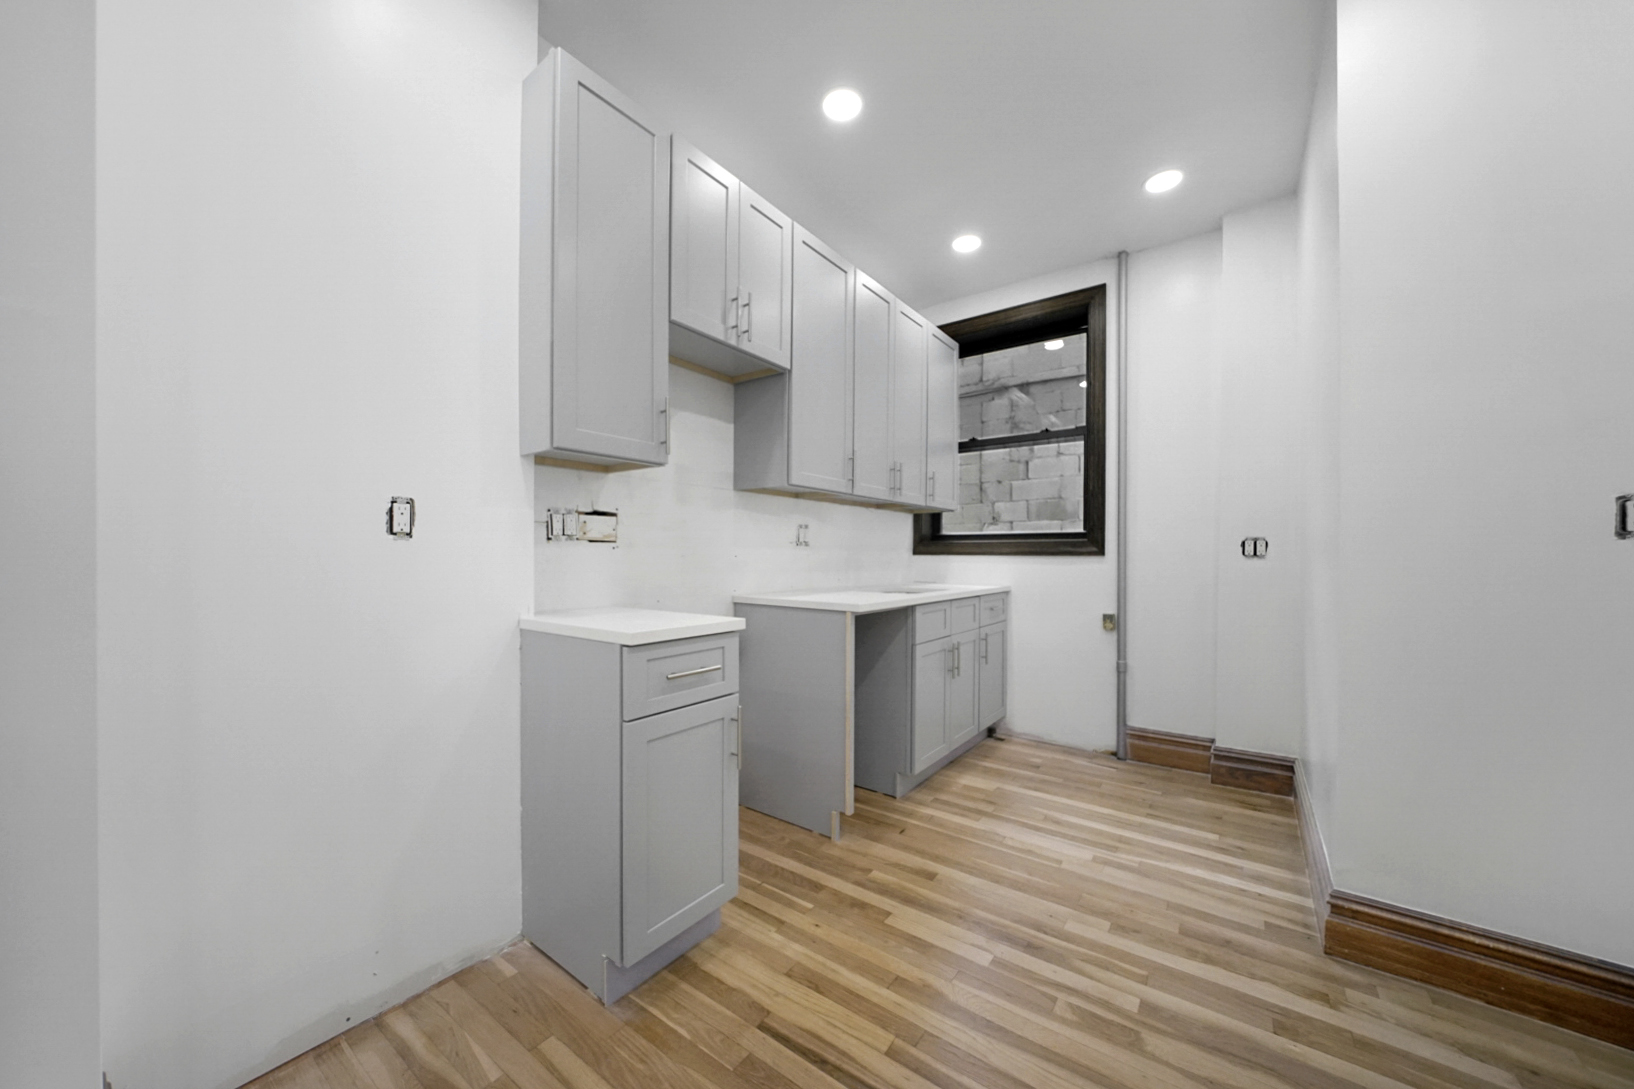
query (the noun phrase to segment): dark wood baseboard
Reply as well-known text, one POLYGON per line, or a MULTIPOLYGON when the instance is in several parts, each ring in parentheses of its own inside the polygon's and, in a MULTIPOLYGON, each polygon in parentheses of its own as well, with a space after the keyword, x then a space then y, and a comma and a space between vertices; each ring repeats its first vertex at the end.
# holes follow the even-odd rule
POLYGON ((1206 774, 1215 784, 1283 796, 1294 796, 1294 758, 1218 747, 1212 739, 1130 727, 1126 733, 1129 759, 1139 762, 1206 774))
POLYGON ((1129 727, 1126 734, 1129 759, 1139 762, 1206 774, 1209 772, 1213 741, 1209 739, 1129 727))
POLYGON ((1634 1048, 1634 969, 1556 949, 1336 890, 1329 897, 1324 953, 1436 986, 1628 1048, 1634 1048))
POLYGON ((1315 810, 1296 760, 1217 747, 1210 740, 1130 727, 1127 733, 1130 760, 1208 774, 1213 783, 1295 797, 1320 938, 1325 954, 1442 988, 1627 1048, 1634 1048, 1634 969, 1335 890, 1315 810))
POLYGON ((1293 758, 1222 748, 1217 745, 1212 748, 1209 770, 1211 783, 1282 796, 1294 796, 1294 762, 1293 758))

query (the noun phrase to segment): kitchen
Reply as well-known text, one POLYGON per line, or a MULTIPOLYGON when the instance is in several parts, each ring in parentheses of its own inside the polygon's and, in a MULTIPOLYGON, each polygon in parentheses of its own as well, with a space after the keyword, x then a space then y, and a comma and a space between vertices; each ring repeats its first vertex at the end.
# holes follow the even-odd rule
MULTIPOLYGON (((1028 20, 878 8, 864 41, 899 49, 905 86, 923 78, 909 63, 948 51, 950 114, 913 114, 890 82, 824 46, 846 23, 757 7, 736 13, 765 67, 793 65, 782 39, 810 41, 811 79, 719 110, 743 70, 720 61, 664 88, 658 15, 599 24, 590 5, 357 1, 332 5, 53 6, 64 35, 0 34, 40 125, 7 132, 7 167, 58 171, 6 201, 42 211, 3 255, 63 273, 15 277, 26 314, 60 317, 65 346, 5 403, 9 464, 43 484, 12 508, 42 537, 12 536, 7 642, 21 654, 6 700, 61 682, 60 702, 5 704, 28 775, 7 786, 5 827, 37 835, 42 850, 18 857, 6 949, 7 1048, 39 1059, 37 1084, 237 1086, 483 964, 502 994, 520 987, 491 957, 522 931, 519 615, 612 605, 734 617, 735 596, 942 585, 1009 589, 1006 742, 978 745, 899 801, 856 789, 838 841, 744 810, 744 865, 794 875, 740 899, 794 931, 809 850, 867 850, 865 830, 937 798, 954 824, 1003 799, 998 774, 1055 775, 1088 806, 1110 803, 1120 789, 1094 761, 1117 743, 1118 636, 1126 637, 1131 724, 1301 762, 1342 889, 1615 965, 1627 964, 1627 868, 1603 865, 1593 845, 1627 822, 1615 648, 1627 648, 1617 540, 1609 526, 1623 434, 1603 406, 1621 403, 1626 330, 1604 298, 1625 288, 1623 204, 1593 186, 1557 206, 1552 163, 1619 178, 1626 149, 1594 134, 1626 123, 1622 34, 1543 6, 1498 4, 1478 16, 1372 2, 1289 4, 1136 16, 1110 3, 1076 15, 1041 4, 1028 20), (914 554, 912 513, 738 489, 736 385, 669 363, 666 464, 608 474, 517 457, 520 84, 542 57, 541 38, 563 44, 633 100, 693 122, 672 127, 938 327, 1095 286, 1108 290, 1107 453, 1127 447, 1128 496, 1108 459, 1104 556, 914 554), (1004 176, 1094 193, 999 216, 884 197, 928 148, 958 176, 957 129, 980 118, 996 133, 1069 131, 1095 151, 1069 170, 998 140, 979 149, 1004 176), (836 85, 861 91, 864 127, 929 116, 922 139, 867 166, 818 108, 836 85), (1101 109, 1064 102, 1056 130, 981 105, 988 87, 1097 87, 1101 109), (1202 76, 1166 98, 1176 72, 1221 74, 1216 62, 1269 81, 1233 131, 1211 109, 1229 98, 1202 76), (1145 106, 1202 122, 1158 148, 1100 125, 1145 106), (549 510, 616 512, 616 542, 552 536, 549 510), (1470 179, 1455 195, 1415 183, 1410 158, 1432 148, 1470 179), (827 202, 846 188, 785 150, 807 140, 862 194, 827 202), (1546 321, 1512 293, 1539 288, 1515 266, 1553 270, 1546 321), (381 531, 390 497, 416 500, 412 538, 381 531), (1129 534, 1128 614, 1119 609, 1115 541, 1129 534), (1040 772, 1019 755, 1041 741, 1074 751, 1040 772), (1061 218, 1089 202, 1123 237, 1061 218), (1172 166, 1188 180, 1162 196, 1141 182, 1172 166), (1498 508, 1528 533, 1477 533, 1498 508), (1236 150, 1183 155, 1212 131, 1236 150), (1129 388, 1120 390, 1115 355, 1127 332, 1129 388), (764 114, 788 117, 788 134, 764 136, 764 114), (1474 92, 1444 98, 1450 71, 1474 92), (1528 742, 1550 721, 1546 760, 1528 742), (1098 34, 1046 20, 1097 19, 1098 34), (1249 137, 1280 131, 1276 155, 1249 137), (1501 622, 1524 614, 1536 641, 1501 622)), ((894 1046, 863 1020, 834 1015, 875 1053, 894 1046)), ((908 911, 916 941, 962 941, 908 911)), ((885 906, 846 891, 862 930, 885 906)))

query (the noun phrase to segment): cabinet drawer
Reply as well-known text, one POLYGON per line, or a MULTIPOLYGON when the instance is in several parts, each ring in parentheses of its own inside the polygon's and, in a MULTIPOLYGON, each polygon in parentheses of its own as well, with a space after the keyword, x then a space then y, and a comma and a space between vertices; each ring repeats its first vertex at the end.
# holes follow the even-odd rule
POLYGON ((915 610, 914 639, 915 644, 973 630, 979 626, 980 599, 973 597, 917 606, 915 610))
POLYGON ((983 626, 1007 620, 1008 602, 1008 594, 997 594, 985 595, 979 599, 980 603, 980 624, 983 626))
POLYGON ((625 648, 623 652, 622 687, 622 717, 628 721, 738 692, 738 637, 736 632, 625 648))

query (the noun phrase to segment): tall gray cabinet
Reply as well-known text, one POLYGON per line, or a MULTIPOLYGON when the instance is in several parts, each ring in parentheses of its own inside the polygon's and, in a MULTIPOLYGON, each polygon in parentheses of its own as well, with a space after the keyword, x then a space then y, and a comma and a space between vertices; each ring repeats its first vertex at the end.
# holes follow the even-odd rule
POLYGON ((799 493, 850 494, 852 475, 852 340, 854 267, 799 225, 794 226, 791 358, 799 359, 798 369, 737 384, 735 399, 735 482, 738 489, 799 493))
POLYGON ((616 614, 616 622, 602 626, 565 614, 545 614, 532 622, 554 630, 524 630, 522 642, 522 788, 523 934, 606 1002, 615 1001, 719 927, 719 908, 737 893, 738 787, 741 753, 737 618, 694 617, 694 630, 733 629, 684 638, 664 638, 671 614, 642 610, 584 610, 616 614))
POLYGON ((960 470, 958 454, 958 387, 959 351, 957 343, 933 326, 929 330, 927 361, 927 486, 926 507, 933 510, 956 511, 960 504, 960 470))
POLYGON ((890 423, 891 449, 896 471, 895 502, 921 509, 926 503, 927 483, 926 446, 928 321, 898 301, 893 300, 895 315, 891 361, 890 423))
POLYGON ((641 108, 562 49, 553 49, 523 84, 521 247, 521 452, 554 460, 601 465, 658 465, 667 461, 669 281, 669 140, 641 108))

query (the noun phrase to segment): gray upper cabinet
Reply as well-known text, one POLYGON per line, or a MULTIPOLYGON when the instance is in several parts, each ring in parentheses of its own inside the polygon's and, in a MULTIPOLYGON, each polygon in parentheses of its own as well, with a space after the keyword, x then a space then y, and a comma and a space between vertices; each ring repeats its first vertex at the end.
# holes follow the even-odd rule
POLYGON ((957 346, 918 313, 678 137, 673 142, 673 235, 670 346, 675 356, 735 379, 734 485, 737 489, 836 498, 915 509, 957 510, 957 346))
POLYGON ((737 320, 734 301, 738 276, 738 238, 741 191, 737 178, 677 137, 672 139, 670 321, 723 343, 735 335, 737 320))
POLYGON ((896 501, 897 460, 892 439, 892 337, 897 302, 882 286, 859 270, 854 277, 853 385, 852 392, 853 448, 853 495, 884 501, 896 501))
POLYGON ((792 359, 795 365, 789 372, 740 382, 735 385, 735 488, 786 493, 851 494, 852 423, 851 419, 853 266, 802 228, 794 225, 792 359))
POLYGON ((791 220, 712 160, 676 136, 671 151, 672 216, 669 351, 678 357, 728 377, 789 368, 791 359, 794 226, 791 220))
POLYGON ((667 460, 669 175, 668 139, 636 104, 559 48, 553 49, 524 83, 521 234, 521 452, 592 464, 662 464, 667 460))
POLYGON ((895 470, 894 501, 920 509, 925 505, 927 480, 926 443, 928 323, 911 309, 898 303, 894 307, 894 329, 890 371, 890 427, 892 458, 895 470))
POLYGON ((949 512, 958 510, 960 505, 958 442, 958 378, 959 356, 957 344, 935 327, 929 329, 927 380, 927 489, 926 505, 929 509, 949 512))
POLYGON ((768 366, 787 369, 791 366, 794 227, 792 220, 747 187, 741 187, 739 246, 739 348, 768 366))
POLYGON ((850 493, 852 440, 851 391, 852 284, 855 268, 805 230, 795 228, 793 358, 798 362, 786 380, 790 385, 789 480, 792 486, 842 494, 850 493))

